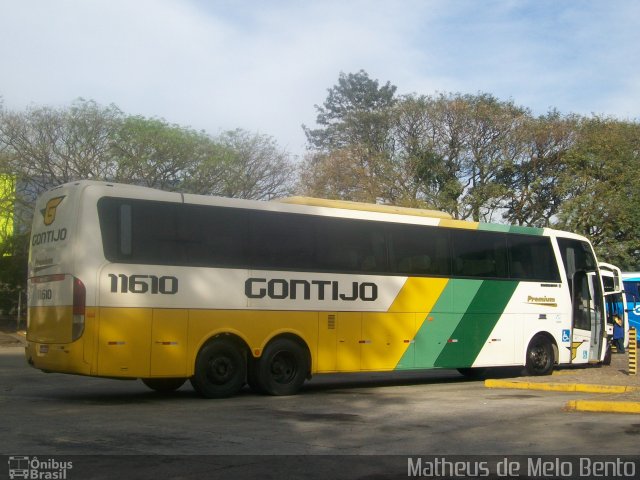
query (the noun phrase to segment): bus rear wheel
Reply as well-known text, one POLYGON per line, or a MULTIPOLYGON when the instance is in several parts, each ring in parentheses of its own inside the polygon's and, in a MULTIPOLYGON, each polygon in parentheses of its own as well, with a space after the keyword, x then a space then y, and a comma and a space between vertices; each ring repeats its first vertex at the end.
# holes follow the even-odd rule
POLYGON ((308 353, 299 343, 288 338, 279 338, 269 344, 257 362, 255 379, 256 385, 254 389, 271 395, 281 396, 296 394, 309 374, 310 365, 308 353))
POLYGON ((554 367, 554 352, 553 347, 549 339, 541 335, 536 335, 531 341, 527 349, 525 371, 528 375, 537 376, 549 375, 552 371, 554 367))
POLYGON ((205 398, 225 398, 234 395, 241 389, 245 382, 247 369, 246 354, 236 343, 225 339, 215 339, 203 346, 198 354, 196 359, 194 375, 190 380, 195 390, 205 398))
POLYGON ((155 391, 161 393, 169 393, 174 391, 178 389, 185 383, 186 379, 184 378, 143 378, 142 381, 146 386, 155 391))

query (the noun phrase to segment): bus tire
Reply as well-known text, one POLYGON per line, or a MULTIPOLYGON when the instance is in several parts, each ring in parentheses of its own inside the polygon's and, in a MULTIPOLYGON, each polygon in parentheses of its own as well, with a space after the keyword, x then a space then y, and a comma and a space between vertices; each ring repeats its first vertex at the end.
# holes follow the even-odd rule
POLYGON ((541 376, 551 374, 555 363, 553 346, 548 338, 542 335, 536 335, 530 342, 528 348, 527 347, 525 370, 526 374, 532 376, 541 376))
POLYGON ((214 339, 203 346, 199 352, 196 359, 194 373, 190 380, 195 390, 205 398, 225 398, 236 394, 244 385, 247 371, 246 354, 236 343, 225 339, 214 339))
POLYGON ((296 394, 304 382, 308 375, 310 367, 309 356, 307 350, 297 342, 288 338, 278 338, 271 342, 265 349, 257 364, 257 387, 260 391, 271 395, 282 396, 296 394))
POLYGON ((142 381, 147 387, 157 392, 162 393, 169 393, 174 391, 180 388, 185 382, 187 378, 143 378, 142 381))

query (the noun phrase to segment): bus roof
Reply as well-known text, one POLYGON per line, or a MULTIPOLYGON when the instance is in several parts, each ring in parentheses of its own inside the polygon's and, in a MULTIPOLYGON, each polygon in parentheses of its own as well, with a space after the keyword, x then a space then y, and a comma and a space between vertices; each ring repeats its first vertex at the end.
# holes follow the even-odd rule
POLYGON ((368 203, 342 200, 336 200, 299 196, 293 196, 273 200, 281 203, 343 209, 395 214, 447 219, 452 219, 452 216, 448 213, 435 210, 412 208, 389 205, 372 204, 368 203))
POLYGON ((107 195, 118 190, 122 195, 133 195, 137 198, 156 199, 173 197, 173 201, 194 204, 238 208, 244 208, 293 213, 335 216, 347 218, 397 222, 437 226, 452 228, 534 235, 538 236, 548 234, 579 240, 587 240, 584 236, 565 231, 561 231, 545 227, 533 227, 453 219, 449 213, 435 210, 422 209, 339 200, 332 200, 299 196, 289 197, 267 201, 242 199, 164 191, 159 189, 135 185, 89 180, 80 180, 60 185, 49 190, 51 193, 66 188, 83 188, 90 187, 101 189, 101 194, 107 195))

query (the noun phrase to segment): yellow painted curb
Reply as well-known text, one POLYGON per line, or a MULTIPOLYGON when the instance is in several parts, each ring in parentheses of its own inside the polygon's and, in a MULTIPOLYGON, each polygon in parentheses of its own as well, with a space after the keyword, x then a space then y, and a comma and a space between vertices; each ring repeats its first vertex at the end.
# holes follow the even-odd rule
POLYGON ((547 383, 541 383, 521 381, 515 381, 492 379, 487 379, 485 382, 485 387, 490 388, 502 388, 521 389, 551 391, 573 392, 592 393, 625 393, 629 392, 640 391, 640 387, 632 386, 601 385, 591 384, 573 384, 555 383, 551 382, 547 383))
POLYGON ((580 411, 599 412, 626 413, 631 413, 640 414, 640 402, 607 401, 575 400, 567 402, 567 409, 570 410, 580 411))

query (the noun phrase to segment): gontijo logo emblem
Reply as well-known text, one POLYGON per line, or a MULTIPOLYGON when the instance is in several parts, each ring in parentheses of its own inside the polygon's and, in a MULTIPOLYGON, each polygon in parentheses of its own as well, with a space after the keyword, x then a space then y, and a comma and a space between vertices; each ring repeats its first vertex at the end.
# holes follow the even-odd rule
POLYGON ((56 210, 65 197, 64 195, 59 197, 55 197, 49 200, 46 205, 45 209, 41 210, 42 216, 43 214, 44 224, 47 226, 51 225, 55 221, 56 215, 56 210))

